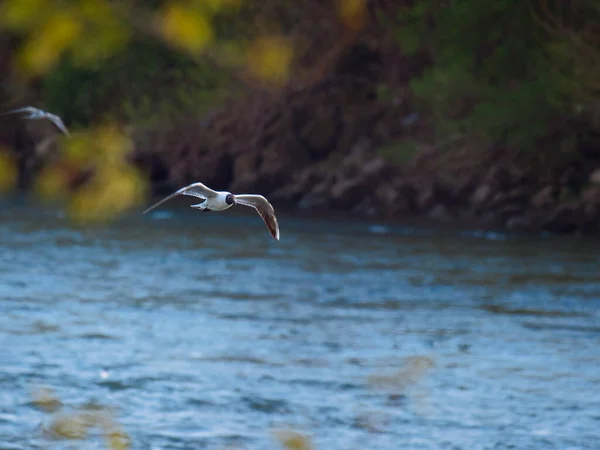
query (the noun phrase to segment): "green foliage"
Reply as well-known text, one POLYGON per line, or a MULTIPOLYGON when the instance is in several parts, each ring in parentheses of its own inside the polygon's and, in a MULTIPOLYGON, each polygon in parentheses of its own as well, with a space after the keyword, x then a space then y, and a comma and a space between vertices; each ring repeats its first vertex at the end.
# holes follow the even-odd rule
POLYGON ((279 85, 287 80, 293 53, 291 42, 267 30, 256 28, 254 19, 260 14, 256 3, 239 0, 167 0, 147 2, 132 0, 117 2, 106 0, 7 0, 0 3, 0 32, 7 31, 21 39, 21 44, 12 57, 13 69, 25 85, 34 80, 42 85, 42 100, 47 107, 64 116, 71 124, 88 125, 99 119, 111 119, 119 121, 157 121, 161 118, 202 114, 219 100, 228 81, 246 76, 255 82, 279 85))
MULTIPOLYGON (((577 71, 578 30, 571 25, 562 26, 557 11, 546 11, 546 20, 551 23, 550 32, 539 24, 532 13, 532 6, 537 3, 512 0, 482 2, 465 0, 443 4, 433 0, 417 0, 412 7, 401 8, 395 18, 380 17, 381 22, 387 25, 405 53, 412 54, 423 51, 431 55, 432 63, 420 76, 412 80, 411 87, 417 98, 434 116, 440 137, 450 134, 472 134, 490 141, 503 140, 509 146, 524 149, 534 148, 537 139, 551 132, 557 118, 564 118, 573 114, 575 99, 598 98, 598 92, 588 88, 581 94, 584 79, 595 80, 600 70, 600 44, 596 49, 595 71, 588 65, 577 71)), ((581 16, 579 21, 592 23, 600 17, 592 11, 581 16)))
POLYGON ((75 64, 65 57, 55 69, 42 79, 42 101, 49 109, 57 112, 75 126, 89 126, 101 117, 136 123, 159 120, 164 117, 197 116, 217 102, 228 79, 227 73, 207 64, 200 64, 181 52, 174 52, 159 41, 148 38, 133 40, 121 51, 103 61, 83 67, 75 64))

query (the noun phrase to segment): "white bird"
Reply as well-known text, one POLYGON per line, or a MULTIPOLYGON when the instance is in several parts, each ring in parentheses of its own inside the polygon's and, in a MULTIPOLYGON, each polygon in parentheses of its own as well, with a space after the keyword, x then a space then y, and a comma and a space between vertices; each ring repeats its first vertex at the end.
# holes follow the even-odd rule
POLYGON ((28 114, 23 116, 26 119, 45 119, 51 121, 60 131, 70 137, 70 133, 60 117, 54 114, 46 112, 42 110, 29 106, 25 107, 19 108, 7 111, 0 115, 6 115, 23 113, 28 114))
POLYGON ((226 191, 215 191, 198 182, 189 185, 180 189, 146 209, 143 214, 147 213, 170 199, 180 195, 187 195, 202 199, 201 203, 190 205, 192 207, 204 211, 223 211, 237 204, 254 208, 263 220, 275 240, 279 241, 280 236, 278 222, 273 208, 266 198, 260 195, 248 194, 235 195, 226 191))

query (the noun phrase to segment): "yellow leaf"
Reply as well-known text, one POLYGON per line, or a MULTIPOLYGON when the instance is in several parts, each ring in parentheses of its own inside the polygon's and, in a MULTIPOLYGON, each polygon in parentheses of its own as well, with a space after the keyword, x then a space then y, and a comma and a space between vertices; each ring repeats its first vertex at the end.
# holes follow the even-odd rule
POLYGON ((248 69, 252 76, 260 80, 277 84, 282 84, 286 82, 289 76, 291 62, 293 57, 293 50, 290 44, 285 39, 275 36, 258 38, 252 45, 248 54, 248 69))
POLYGON ((108 161, 119 162, 123 160, 126 155, 132 151, 134 146, 132 140, 123 134, 116 125, 111 124, 107 124, 96 129, 91 137, 92 137, 91 147, 95 147, 96 153, 108 161))
POLYGON ((34 393, 32 402, 34 406, 46 412, 54 412, 62 407, 62 402, 57 398, 52 390, 48 388, 41 388, 34 393))
POLYGON ((311 450, 313 447, 310 438, 307 436, 294 431, 286 430, 273 430, 273 435, 278 439, 285 449, 290 450, 311 450))
POLYGON ((33 27, 46 20, 53 7, 51 0, 6 0, 0 7, 0 23, 10 29, 24 31, 33 27))
POLYGON ((72 219, 82 222, 110 220, 142 201, 145 187, 143 179, 133 167, 123 165, 123 166, 108 165, 99 167, 91 181, 86 184, 73 194, 69 206, 69 212, 72 219))
POLYGON ((12 190, 16 184, 18 176, 18 170, 16 162, 13 156, 8 153, 8 151, 0 151, 0 192, 6 192, 12 190))
POLYGON ((54 13, 40 30, 34 34, 26 43, 20 54, 20 61, 23 67, 27 72, 35 75, 44 73, 51 69, 63 53, 80 35, 83 29, 81 24, 70 13, 63 11, 54 13))
POLYGON ((107 445, 110 450, 128 450, 131 445, 130 438, 125 432, 117 430, 111 430, 105 434, 107 445))
POLYGON ((82 0, 78 12, 89 24, 86 30, 85 37, 77 45, 72 48, 72 54, 76 64, 85 65, 109 57, 123 47, 130 37, 130 28, 120 18, 106 1, 96 0, 82 0))
POLYGON ((76 167, 81 167, 90 163, 94 158, 94 150, 90 145, 90 139, 84 134, 79 133, 71 136, 65 144, 61 156, 61 160, 67 164, 76 167))
POLYGON ((163 37, 168 41, 178 46, 191 52, 196 53, 204 49, 208 43, 209 44, 213 37, 213 31, 211 25, 205 16, 194 9, 186 6, 178 2, 171 2, 159 15, 157 21, 158 27, 163 37))
POLYGON ((366 0, 338 0, 338 13, 343 23, 348 27, 355 30, 358 30, 364 27, 365 20, 368 15, 366 0))
POLYGON ((60 415, 56 417, 50 425, 49 429, 56 437, 65 439, 80 440, 87 437, 88 430, 91 425, 85 417, 79 414, 73 414, 71 415, 60 415))
POLYGON ((43 200, 53 201, 62 199, 67 194, 68 188, 69 175, 65 167, 58 165, 55 165, 44 168, 41 172, 35 179, 34 192, 43 200))

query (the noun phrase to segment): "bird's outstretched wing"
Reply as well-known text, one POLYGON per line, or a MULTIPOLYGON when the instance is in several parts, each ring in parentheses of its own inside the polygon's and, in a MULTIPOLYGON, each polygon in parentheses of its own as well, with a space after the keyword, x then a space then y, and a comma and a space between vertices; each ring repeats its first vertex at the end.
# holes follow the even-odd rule
POLYGON ((27 113, 29 115, 23 116, 27 119, 46 119, 50 121, 63 133, 67 135, 70 135, 69 131, 60 117, 54 114, 50 113, 44 111, 30 106, 25 106, 27 107, 18 108, 4 112, 0 115, 6 115, 23 113, 27 113))
POLYGON ((246 206, 253 207, 258 213, 265 223, 274 239, 279 241, 280 235, 278 222, 273 208, 266 198, 260 195, 242 194, 242 195, 235 195, 236 203, 246 206))
POLYGON ((180 189, 173 193, 146 209, 143 213, 144 214, 154 209, 165 202, 179 195, 185 195, 192 196, 198 198, 205 199, 214 198, 218 193, 214 191, 203 184, 198 182, 199 183, 194 183, 180 189))
POLYGON ((55 124, 59 130, 65 134, 65 135, 70 136, 70 132, 68 130, 60 117, 54 114, 48 113, 47 112, 46 117, 46 118, 55 124))
POLYGON ((24 113, 26 112, 32 114, 41 113, 42 111, 36 108, 29 106, 25 106, 27 107, 23 107, 14 109, 1 113, 1 115, 8 115, 13 114, 24 113))

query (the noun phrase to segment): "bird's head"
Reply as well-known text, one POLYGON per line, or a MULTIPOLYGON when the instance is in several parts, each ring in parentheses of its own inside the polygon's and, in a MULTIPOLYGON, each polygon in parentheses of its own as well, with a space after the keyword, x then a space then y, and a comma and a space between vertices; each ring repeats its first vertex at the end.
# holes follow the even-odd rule
POLYGON ((225 198, 225 202, 229 205, 233 205, 236 203, 235 200, 235 196, 232 194, 227 194, 225 198))

